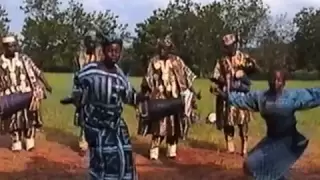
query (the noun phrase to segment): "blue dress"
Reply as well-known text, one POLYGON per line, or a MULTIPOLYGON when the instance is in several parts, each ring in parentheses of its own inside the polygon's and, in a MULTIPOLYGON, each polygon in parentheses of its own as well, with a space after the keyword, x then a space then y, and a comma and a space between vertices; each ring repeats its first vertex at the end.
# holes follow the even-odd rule
POLYGON ((86 141, 88 142, 90 158, 89 172, 91 180, 136 180, 137 178, 132 151, 132 147, 127 126, 121 115, 123 111, 123 103, 131 104, 135 104, 136 94, 134 90, 121 70, 118 66, 116 72, 108 72, 99 67, 104 65, 101 63, 91 63, 86 66, 77 73, 74 80, 76 89, 73 91, 81 96, 80 105, 84 123, 84 129, 86 141))
POLYGON ((241 93, 230 93, 228 97, 229 101, 233 106, 258 112, 258 110, 266 123, 267 127, 267 136, 260 141, 248 154, 248 156, 245 162, 248 168, 256 180, 278 180, 284 177, 284 175, 288 172, 290 168, 303 153, 308 144, 308 140, 296 130, 296 122, 295 111, 314 108, 320 105, 320 88, 307 88, 305 89, 285 89, 277 98, 272 94, 267 91, 256 91, 247 93, 244 97, 241 93))

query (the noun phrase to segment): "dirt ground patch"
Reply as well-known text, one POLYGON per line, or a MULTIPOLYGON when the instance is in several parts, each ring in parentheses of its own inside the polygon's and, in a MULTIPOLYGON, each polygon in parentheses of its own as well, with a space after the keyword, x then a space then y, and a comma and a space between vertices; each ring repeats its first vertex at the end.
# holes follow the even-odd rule
MULTIPOLYGON (((242 162, 242 158, 238 155, 232 155, 222 152, 198 148, 182 147, 179 150, 179 157, 175 160, 168 160, 163 156, 159 162, 152 162, 147 159, 147 147, 149 146, 142 142, 138 143, 134 143, 135 153, 135 158, 139 174, 140 180, 195 180, 193 179, 202 180, 220 179, 229 180, 238 180, 245 179, 242 174, 241 166, 242 162)), ((38 148, 33 152, 12 153, 8 148, 9 143, 8 138, 0 137, 0 180, 83 180, 87 179, 86 172, 88 161, 86 157, 82 158, 70 147, 66 145, 41 139, 37 145, 38 148)), ((292 175, 293 179, 315 180, 320 179, 320 155, 315 151, 316 147, 311 145, 303 157, 292 170, 292 175)))

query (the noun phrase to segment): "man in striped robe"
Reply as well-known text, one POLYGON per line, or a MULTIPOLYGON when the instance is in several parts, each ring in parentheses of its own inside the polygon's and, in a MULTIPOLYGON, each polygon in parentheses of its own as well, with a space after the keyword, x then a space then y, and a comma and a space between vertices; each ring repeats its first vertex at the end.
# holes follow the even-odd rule
MULTIPOLYGON (((238 75, 242 77, 245 75, 248 75, 258 70, 255 60, 248 55, 244 53, 237 50, 237 44, 240 38, 234 34, 228 34, 223 37, 223 44, 225 52, 225 56, 218 60, 215 66, 214 71, 210 80, 220 89, 222 89, 227 92, 232 91, 231 86, 234 81, 238 75)), ((241 140, 241 155, 247 155, 248 137, 248 124, 250 120, 251 116, 250 111, 246 110, 242 110, 231 106, 218 95, 216 98, 216 121, 218 129, 223 129, 224 131, 227 150, 231 153, 235 153, 234 140, 235 130, 235 126, 239 127, 239 133, 241 140)), ((248 86, 250 87, 250 82, 248 86)))
MULTIPOLYGON (((4 53, 0 57, 0 96, 10 95, 16 93, 25 93, 33 91, 43 91, 44 88, 50 92, 53 90, 48 83, 42 72, 27 55, 19 53, 17 49, 18 44, 14 36, 3 37, 2 41, 4 49, 4 53)), ((31 151, 35 146, 35 136, 36 128, 40 128, 42 126, 42 122, 39 108, 42 97, 35 99, 32 107, 24 109, 15 113, 8 120, 4 119, 1 122, 1 133, 10 133, 12 138, 12 151, 18 151, 22 150, 23 145, 21 144, 24 143, 27 151, 31 151)))
POLYGON ((153 121, 148 124, 140 124, 139 131, 140 135, 152 134, 152 138, 149 155, 151 160, 157 160, 159 155, 159 147, 161 142, 166 138, 167 148, 167 157, 171 158, 175 158, 177 154, 177 148, 178 140, 185 137, 189 127, 191 119, 192 105, 192 98, 195 94, 192 86, 196 76, 189 67, 186 66, 184 62, 179 56, 172 54, 174 46, 169 36, 166 36, 166 38, 158 41, 158 50, 159 55, 157 55, 150 60, 147 72, 141 84, 141 91, 149 94, 150 98, 159 99, 166 99, 182 97, 185 102, 185 110, 184 114, 178 113, 174 115, 166 117, 159 121, 153 121))

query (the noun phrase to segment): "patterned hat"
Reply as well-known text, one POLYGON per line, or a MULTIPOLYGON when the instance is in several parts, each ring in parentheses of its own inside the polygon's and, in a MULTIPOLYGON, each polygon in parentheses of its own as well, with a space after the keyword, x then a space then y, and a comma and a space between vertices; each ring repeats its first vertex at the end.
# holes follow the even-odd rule
POLYGON ((227 46, 235 44, 237 42, 237 38, 235 34, 228 34, 224 36, 223 39, 223 44, 227 46))

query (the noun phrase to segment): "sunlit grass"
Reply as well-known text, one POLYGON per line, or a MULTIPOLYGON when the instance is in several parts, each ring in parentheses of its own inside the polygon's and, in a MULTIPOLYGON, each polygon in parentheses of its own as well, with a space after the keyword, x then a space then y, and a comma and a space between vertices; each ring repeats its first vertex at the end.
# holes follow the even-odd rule
MULTIPOLYGON (((71 78, 72 78, 71 74, 47 74, 47 78, 53 87, 53 94, 44 102, 43 111, 43 116, 46 127, 52 128, 67 133, 77 134, 78 130, 77 128, 73 126, 73 118, 74 108, 71 106, 63 106, 59 104, 59 100, 69 94, 72 86, 71 78)), ((191 130, 189 138, 194 140, 212 143, 221 144, 223 143, 223 137, 221 132, 216 130, 214 126, 206 124, 205 125, 204 120, 202 122, 193 126, 191 130)), ((318 108, 311 110, 297 113, 299 128, 309 137, 318 135, 318 130, 320 130, 320 112, 318 108)), ((201 79, 196 81, 195 88, 202 91, 202 99, 197 103, 203 120, 207 115, 207 114, 213 110, 214 106, 214 97, 209 92, 209 84, 208 80, 201 79)), ((250 124, 250 136, 258 139, 265 134, 264 124, 259 114, 254 114, 254 119, 250 124)), ((123 116, 126 120, 130 129, 132 138, 136 136, 137 126, 137 122, 135 118, 135 110, 131 107, 126 107, 123 116)), ((288 83, 288 88, 299 88, 316 86, 320 81, 292 81, 288 83)), ((255 81, 252 89, 261 89, 266 88, 267 84, 263 81, 255 81)), ((130 78, 131 83, 135 86, 138 87, 141 78, 130 78)), ((188 141, 184 143, 188 144, 188 141)))

